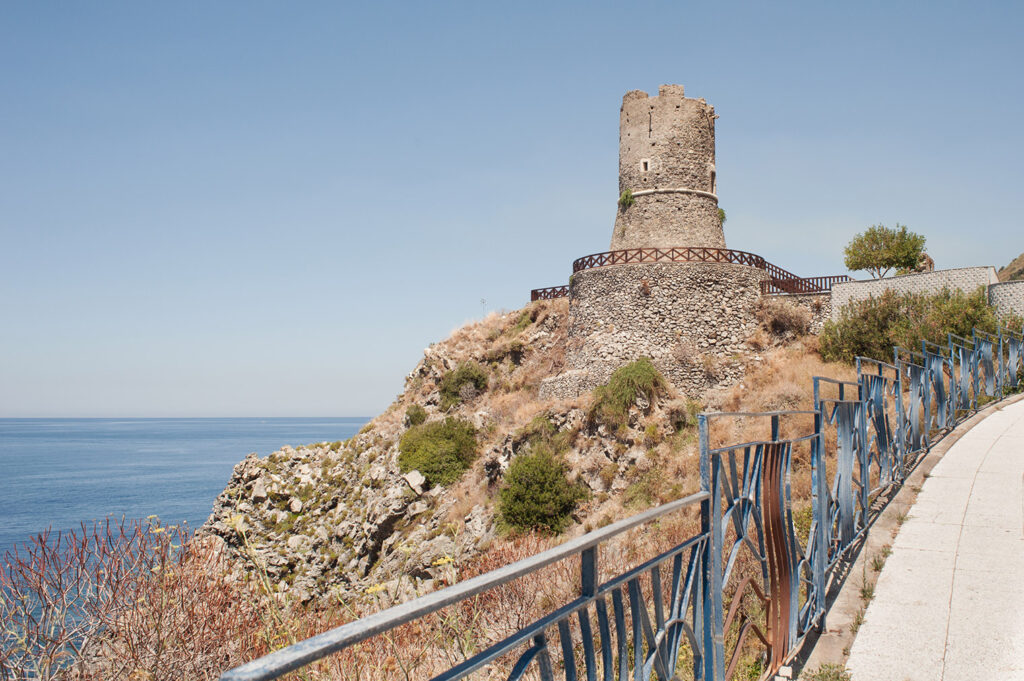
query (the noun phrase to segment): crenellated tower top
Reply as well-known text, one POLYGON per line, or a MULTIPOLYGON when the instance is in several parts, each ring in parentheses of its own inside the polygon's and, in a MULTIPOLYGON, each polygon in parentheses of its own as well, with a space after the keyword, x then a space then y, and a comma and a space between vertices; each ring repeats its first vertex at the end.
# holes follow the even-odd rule
POLYGON ((685 98, 682 85, 661 85, 658 96, 652 97, 643 91, 634 90, 624 94, 620 117, 619 190, 632 192, 633 205, 620 204, 611 245, 612 250, 643 247, 671 247, 688 246, 725 247, 724 234, 718 212, 715 159, 714 109, 703 99, 685 98))

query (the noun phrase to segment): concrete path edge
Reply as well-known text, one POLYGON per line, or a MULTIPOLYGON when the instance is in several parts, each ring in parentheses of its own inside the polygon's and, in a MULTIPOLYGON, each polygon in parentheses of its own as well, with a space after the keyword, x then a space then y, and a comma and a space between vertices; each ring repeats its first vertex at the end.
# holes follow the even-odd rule
POLYGON ((879 575, 868 567, 868 561, 891 544, 903 521, 908 515, 927 476, 950 448, 968 432, 991 414, 1024 399, 1024 394, 1016 394, 991 404, 976 413, 937 441, 910 474, 904 484, 887 503, 870 527, 866 537, 845 564, 836 566, 834 583, 828 601, 828 607, 820 633, 816 636, 808 635, 800 649, 795 653, 793 664, 798 680, 804 672, 811 673, 825 665, 837 665, 844 668, 855 636, 855 624, 866 606, 861 597, 861 591, 865 584, 872 588, 879 575))

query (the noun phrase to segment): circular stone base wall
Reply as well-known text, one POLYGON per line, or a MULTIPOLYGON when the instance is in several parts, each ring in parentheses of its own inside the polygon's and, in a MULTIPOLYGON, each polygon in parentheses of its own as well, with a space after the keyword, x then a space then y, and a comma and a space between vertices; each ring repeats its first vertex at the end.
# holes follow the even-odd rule
POLYGON ((760 297, 760 282, 768 277, 766 271, 742 265, 711 263, 652 263, 617 265, 581 271, 573 275, 570 282, 570 309, 565 374, 546 380, 541 389, 542 396, 575 397, 607 381, 614 369, 641 357, 648 356, 675 388, 695 398, 706 390, 738 378, 743 369, 740 354, 746 349, 745 342, 758 327, 755 311, 760 297))

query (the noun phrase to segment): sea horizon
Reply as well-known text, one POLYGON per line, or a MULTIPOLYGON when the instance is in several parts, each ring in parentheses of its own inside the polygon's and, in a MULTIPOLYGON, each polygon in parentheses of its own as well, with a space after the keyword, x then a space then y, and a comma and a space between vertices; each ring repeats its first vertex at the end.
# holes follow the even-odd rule
POLYGON ((144 519, 155 514, 163 524, 184 524, 195 531, 207 520, 215 500, 229 480, 233 466, 253 452, 262 457, 287 445, 294 446, 348 439, 369 421, 371 417, 280 417, 250 416, 160 417, 40 416, 36 417, 0 417, 0 465, 6 473, 0 479, 0 557, 49 528, 53 532, 75 530, 109 518, 144 519))

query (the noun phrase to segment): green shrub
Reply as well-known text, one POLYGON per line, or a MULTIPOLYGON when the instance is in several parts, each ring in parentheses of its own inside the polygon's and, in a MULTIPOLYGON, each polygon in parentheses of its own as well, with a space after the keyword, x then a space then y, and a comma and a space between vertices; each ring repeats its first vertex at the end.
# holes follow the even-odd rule
POLYGON ((471 390, 478 393, 486 389, 488 381, 488 376, 485 368, 475 362, 463 362, 458 365, 456 369, 448 372, 443 376, 440 383, 441 409, 445 411, 462 401, 466 388, 471 386, 471 390))
POLYGON ((532 449, 530 453, 520 455, 514 458, 505 477, 505 485, 500 493, 499 510, 502 521, 514 529, 522 531, 534 529, 559 533, 567 527, 571 520, 571 515, 578 503, 589 495, 583 486, 569 481, 565 463, 547 447, 540 446, 532 449))
POLYGON ((536 308, 523 310, 515 325, 511 329, 510 333, 513 335, 517 335, 529 327, 536 317, 536 308))
POLYGON ((472 423, 452 418, 422 424, 410 428, 402 437, 399 444, 399 466, 403 473, 413 470, 419 470, 431 486, 438 484, 448 485, 456 481, 470 465, 477 455, 476 431, 472 423))
POLYGON ((623 210, 627 209, 635 204, 635 198, 631 189, 626 188, 620 195, 618 202, 619 206, 623 210))
POLYGON ((683 485, 667 477, 659 467, 655 467, 640 475, 627 487, 623 494, 623 503, 627 508, 642 509, 658 504, 662 504, 681 497, 683 493, 683 485))
POLYGON ((676 431, 682 431, 697 426, 698 421, 697 416, 704 407, 698 402, 685 397, 674 400, 667 405, 666 410, 666 415, 669 422, 676 431))
MULTIPOLYGON (((840 361, 852 363, 857 355, 889 362, 893 362, 893 346, 898 346, 919 351, 922 339, 945 346, 950 332, 970 339, 973 329, 993 333, 997 330, 1000 320, 994 307, 989 306, 985 289, 981 287, 971 294, 946 289, 936 294, 902 294, 891 291, 843 307, 838 320, 826 322, 820 336, 820 351, 825 361, 840 361)), ((1004 318, 1003 322, 1019 327, 1021 322, 1020 318, 1004 318)))
POLYGON ((561 454, 570 448, 574 439, 577 434, 577 430, 567 430, 559 431, 546 415, 541 414, 535 417, 530 423, 516 431, 513 437, 517 443, 524 443, 530 448, 546 447, 556 454, 561 454))
POLYGON ((667 382, 654 366, 648 358, 644 357, 617 369, 610 378, 608 383, 597 387, 594 392, 595 398, 588 417, 591 422, 599 422, 616 429, 626 424, 629 407, 642 395, 652 402, 660 395, 667 391, 667 382))
POLYGON ((411 426, 417 426, 425 422, 427 415, 426 410, 421 405, 413 404, 407 408, 405 413, 406 419, 411 426))

